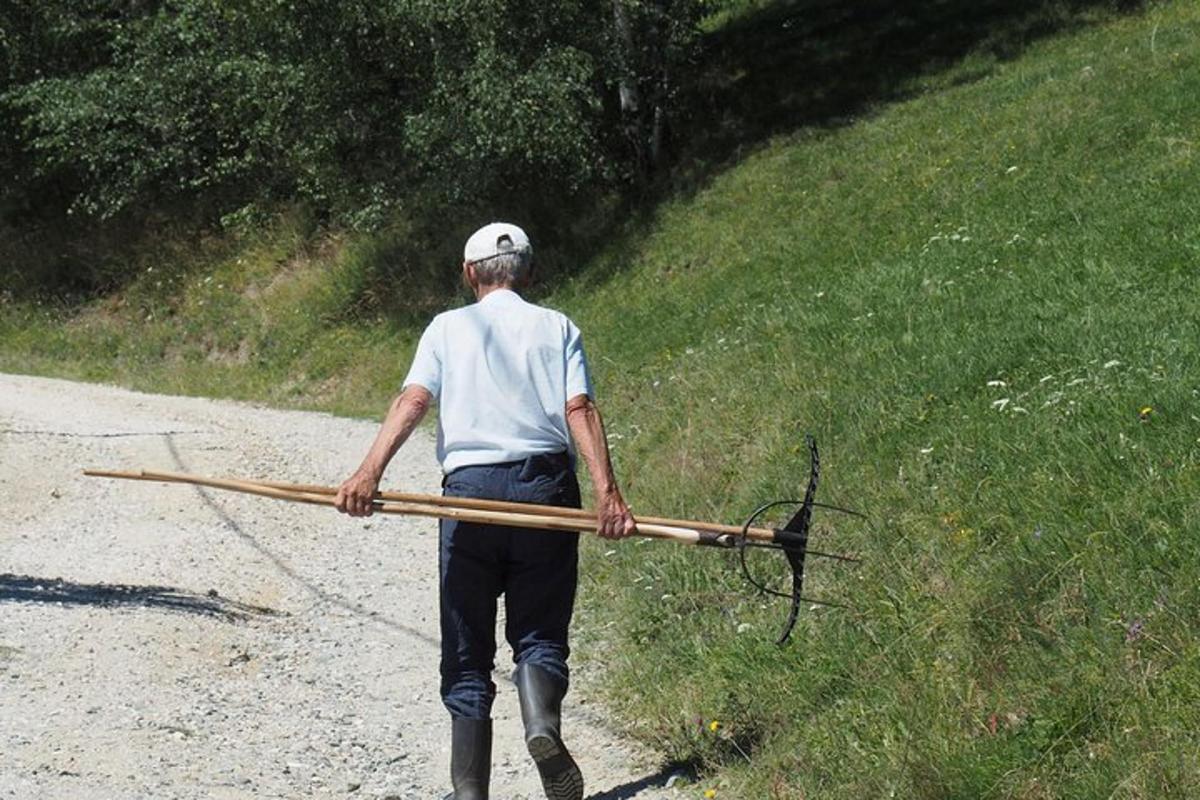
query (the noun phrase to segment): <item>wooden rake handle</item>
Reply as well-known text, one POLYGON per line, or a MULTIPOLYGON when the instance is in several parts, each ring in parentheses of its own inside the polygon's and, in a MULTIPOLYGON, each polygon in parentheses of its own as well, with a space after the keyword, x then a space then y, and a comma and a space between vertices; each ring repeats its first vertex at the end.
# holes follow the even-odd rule
MULTIPOLYGON (((378 491, 375 496, 380 500, 417 503, 447 507, 529 514, 540 514, 586 520, 594 524, 586 530, 594 530, 596 517, 594 512, 583 509, 484 499, 389 491, 378 491)), ((636 515, 637 526, 654 525, 738 536, 743 534, 743 526, 652 516, 636 515)), ((315 494, 336 495, 338 489, 334 487, 308 484, 295 484, 265 480, 255 480, 255 484, 315 494)), ((750 527, 747 532, 749 539, 765 542, 774 542, 774 531, 768 528, 750 527)))
MULTIPOLYGON (((595 532, 595 516, 586 511, 550 506, 402 493, 381 493, 373 505, 376 512, 450 519, 467 522, 574 532, 595 532)), ((127 472, 100 470, 84 470, 86 476, 161 482, 183 483, 294 502, 333 507, 337 490, 331 487, 215 478, 183 473, 147 471, 127 472)), ((637 534, 647 538, 667 539, 686 544, 731 547, 735 536, 686 523, 680 525, 637 520, 637 534)), ((739 535, 741 528, 732 528, 739 535)))

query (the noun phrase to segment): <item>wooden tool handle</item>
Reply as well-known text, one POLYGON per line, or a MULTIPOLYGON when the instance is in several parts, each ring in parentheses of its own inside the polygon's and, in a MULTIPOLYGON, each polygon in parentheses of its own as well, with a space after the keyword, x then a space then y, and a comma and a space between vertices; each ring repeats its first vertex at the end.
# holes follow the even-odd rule
MULTIPOLYGON (((595 521, 595 513, 590 510, 516 502, 389 491, 378 491, 375 496, 381 500, 420 503, 439 506, 522 513, 546 514, 595 521)), ((742 526, 651 516, 635 515, 638 526, 651 525, 679 528, 715 534, 740 536, 743 530, 742 526)), ((265 480, 255 480, 258 485, 297 490, 308 493, 336 495, 337 488, 310 484, 296 484, 265 480)), ((756 541, 775 542, 775 531, 765 528, 753 527, 747 530, 748 538, 756 541)))
MULTIPOLYGON (((383 513, 414 515, 477 523, 562 531, 595 532, 595 518, 557 514, 574 510, 550 506, 533 506, 515 503, 503 505, 517 507, 520 511, 457 507, 440 503, 396 501, 375 501, 374 510, 383 513)), ((325 486, 323 492, 304 491, 242 480, 214 478, 179 473, 146 471, 128 472, 85 470, 84 474, 90 476, 149 481, 183 483, 314 505, 334 506, 334 498, 325 486)), ((638 534, 650 538, 668 539, 688 544, 719 544, 713 534, 688 527, 638 522, 638 534)), ((417 495, 428 500, 442 500, 449 499, 430 495, 417 495)), ((312 486, 300 486, 306 490, 312 486)))

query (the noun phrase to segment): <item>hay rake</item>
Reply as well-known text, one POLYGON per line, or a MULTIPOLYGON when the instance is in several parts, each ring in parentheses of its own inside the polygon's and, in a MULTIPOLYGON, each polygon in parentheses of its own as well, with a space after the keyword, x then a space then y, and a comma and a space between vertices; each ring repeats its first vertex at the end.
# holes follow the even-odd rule
MULTIPOLYGON (((741 526, 636 515, 637 535, 704 547, 737 550, 742 574, 762 593, 789 599, 791 605, 777 644, 786 643, 795 626, 802 603, 847 608, 842 604, 803 595, 805 563, 808 556, 853 564, 861 562, 857 557, 812 549, 808 546, 814 508, 825 509, 862 518, 860 512, 815 501, 820 474, 819 454, 813 437, 807 437, 811 469, 803 500, 780 500, 762 504, 741 526), (792 572, 789 592, 771 588, 751 572, 746 555, 751 549, 782 550, 792 572), (763 527, 757 523, 771 510, 785 505, 799 507, 783 528, 763 527)), ((594 532, 596 521, 594 513, 579 509, 491 500, 384 491, 378 492, 372 508, 375 512, 449 519, 466 522, 571 532, 594 532)), ((143 470, 137 472, 85 469, 86 476, 187 484, 321 506, 334 506, 337 487, 229 478, 216 478, 184 473, 143 470)))

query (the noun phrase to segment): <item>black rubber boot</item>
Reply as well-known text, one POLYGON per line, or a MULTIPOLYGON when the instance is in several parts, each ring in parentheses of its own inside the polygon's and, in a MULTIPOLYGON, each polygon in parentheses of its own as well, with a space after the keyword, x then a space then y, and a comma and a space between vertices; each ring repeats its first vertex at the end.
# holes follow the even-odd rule
POLYGON ((548 672, 536 666, 523 664, 516 669, 513 676, 519 694, 522 717, 525 727, 527 747, 538 768, 548 800, 582 800, 584 787, 582 774, 561 740, 561 704, 566 689, 548 672))
POLYGON ((452 716, 451 778, 454 791, 444 800, 488 800, 489 791, 492 739, 492 721, 471 719, 452 716))

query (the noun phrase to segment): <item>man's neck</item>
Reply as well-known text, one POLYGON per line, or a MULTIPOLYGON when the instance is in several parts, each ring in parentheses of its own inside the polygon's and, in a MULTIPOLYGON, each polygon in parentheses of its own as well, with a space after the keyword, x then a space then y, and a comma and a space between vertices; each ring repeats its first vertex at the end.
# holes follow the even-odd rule
POLYGON ((476 288, 475 292, 477 301, 481 301, 488 295, 495 291, 502 290, 515 291, 511 284, 493 284, 491 285, 482 285, 476 288))

